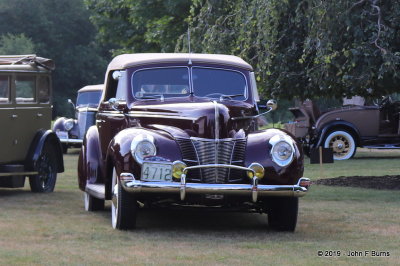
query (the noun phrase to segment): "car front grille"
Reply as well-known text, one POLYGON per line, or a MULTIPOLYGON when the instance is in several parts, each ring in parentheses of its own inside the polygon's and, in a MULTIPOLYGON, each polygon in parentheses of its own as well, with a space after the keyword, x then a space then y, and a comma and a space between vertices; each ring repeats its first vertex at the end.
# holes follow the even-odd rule
MULTIPOLYGON (((212 164, 223 164, 244 166, 244 160, 246 143, 246 139, 213 139, 191 138, 178 138, 177 141, 181 149, 183 160, 188 166, 212 164)), ((241 180, 246 173, 244 171, 240 170, 225 168, 201 168, 203 169, 189 170, 187 177, 188 181, 208 183, 233 183, 241 180)))

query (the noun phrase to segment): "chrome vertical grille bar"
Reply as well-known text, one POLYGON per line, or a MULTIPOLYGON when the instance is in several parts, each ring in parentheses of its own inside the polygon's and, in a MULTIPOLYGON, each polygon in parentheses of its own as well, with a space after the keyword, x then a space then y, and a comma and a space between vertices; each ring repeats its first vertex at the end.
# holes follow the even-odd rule
MULTIPOLYGON (((216 140, 212 139, 192 138, 189 139, 179 138, 175 140, 177 141, 181 149, 183 160, 188 166, 211 164, 229 164, 241 166, 244 166, 244 155, 246 143, 246 139, 222 139, 216 140)), ((205 168, 203 169, 199 169, 191 170, 188 174, 187 179, 207 183, 226 183, 238 181, 242 179, 244 175, 243 171, 234 169, 222 168, 205 168)))

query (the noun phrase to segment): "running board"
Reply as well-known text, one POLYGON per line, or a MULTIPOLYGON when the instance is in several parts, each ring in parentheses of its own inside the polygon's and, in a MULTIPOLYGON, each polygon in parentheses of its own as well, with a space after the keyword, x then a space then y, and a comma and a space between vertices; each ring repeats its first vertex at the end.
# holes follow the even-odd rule
POLYGON ((101 199, 105 199, 105 185, 103 184, 87 184, 85 190, 87 193, 96 198, 101 199))
POLYGON ((400 144, 384 144, 380 145, 375 145, 367 146, 363 146, 363 148, 374 149, 400 149, 400 144))

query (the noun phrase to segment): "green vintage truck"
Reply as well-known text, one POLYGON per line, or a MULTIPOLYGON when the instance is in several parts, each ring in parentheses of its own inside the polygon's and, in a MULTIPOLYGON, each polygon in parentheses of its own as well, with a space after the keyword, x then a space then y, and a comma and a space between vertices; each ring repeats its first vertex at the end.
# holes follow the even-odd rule
POLYGON ((13 188, 23 187, 28 176, 32 192, 53 192, 56 181, 57 174, 64 171, 61 145, 55 133, 50 130, 52 114, 52 92, 51 71, 55 68, 52 60, 31 55, 18 55, 16 56, 0 56, 0 119, 1 123, 0 138, 1 147, 0 152, 0 187, 13 188))

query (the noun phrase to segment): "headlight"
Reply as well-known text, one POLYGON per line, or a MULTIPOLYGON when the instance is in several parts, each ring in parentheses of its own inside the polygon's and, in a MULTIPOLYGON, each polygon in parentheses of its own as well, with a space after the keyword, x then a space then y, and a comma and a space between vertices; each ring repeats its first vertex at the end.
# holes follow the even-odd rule
POLYGON ((285 166, 289 165, 292 161, 294 156, 294 148, 292 139, 289 137, 276 135, 272 138, 269 141, 272 146, 271 154, 272 158, 273 161, 280 166, 284 167, 285 166))
POLYGON ((73 127, 74 125, 74 121, 71 119, 67 119, 69 120, 65 120, 63 124, 66 131, 70 131, 73 127))
POLYGON ((135 137, 131 143, 131 153, 135 160, 140 164, 142 164, 145 157, 149 156, 153 156, 156 155, 156 148, 154 144, 154 137, 150 135, 146 135, 142 134, 135 137))

